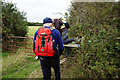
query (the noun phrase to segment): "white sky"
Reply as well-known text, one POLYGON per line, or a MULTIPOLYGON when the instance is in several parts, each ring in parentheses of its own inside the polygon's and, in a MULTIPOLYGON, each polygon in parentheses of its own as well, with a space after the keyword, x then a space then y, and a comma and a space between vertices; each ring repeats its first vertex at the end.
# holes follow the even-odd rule
POLYGON ((55 13, 61 12, 63 14, 68 11, 67 9, 69 8, 71 0, 6 0, 4 1, 9 2, 13 1, 11 2, 18 4, 16 5, 19 10, 20 8, 20 11, 23 11, 28 14, 26 14, 27 18, 27 21, 32 22, 43 22, 43 19, 46 17, 54 18, 58 18, 62 17, 63 19, 63 16, 59 14, 52 14, 55 13))

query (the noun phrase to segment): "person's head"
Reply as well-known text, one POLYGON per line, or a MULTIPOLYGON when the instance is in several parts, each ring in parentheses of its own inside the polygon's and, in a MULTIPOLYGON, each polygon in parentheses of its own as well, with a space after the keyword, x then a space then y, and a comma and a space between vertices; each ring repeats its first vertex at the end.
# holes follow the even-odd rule
POLYGON ((62 20, 58 19, 54 19, 54 23, 55 29, 60 30, 60 29, 63 24, 62 20))
POLYGON ((51 18, 47 17, 43 19, 43 26, 47 26, 52 27, 53 22, 51 18))

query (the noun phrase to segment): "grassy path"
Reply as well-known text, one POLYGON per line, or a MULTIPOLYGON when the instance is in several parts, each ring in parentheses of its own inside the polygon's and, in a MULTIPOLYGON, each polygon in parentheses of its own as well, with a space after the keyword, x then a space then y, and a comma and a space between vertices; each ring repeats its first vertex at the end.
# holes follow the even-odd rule
MULTIPOLYGON (((35 61, 34 57, 28 56, 23 54, 23 52, 17 51, 22 54, 9 53, 7 52, 2 53, 2 61, 3 59, 2 68, 2 78, 10 78, 8 77, 13 78, 25 78, 29 76, 32 72, 34 72, 35 69, 39 69, 40 67, 39 61, 35 61)), ((35 32, 40 26, 33 26, 35 27, 31 26, 28 26, 29 30, 28 31, 28 35, 27 33, 28 37, 33 37, 35 32)), ((41 78, 40 75, 39 77, 41 78)))
MULTIPOLYGON (((3 59, 2 68, 2 78, 41 78, 43 77, 42 72, 40 65, 40 61, 38 59, 37 61, 33 58, 35 57, 28 56, 23 54, 25 53, 18 51, 20 54, 12 53, 4 52, 2 55, 2 61, 3 59)), ((35 27, 29 26, 29 30, 27 35, 29 36, 27 37, 34 37, 34 35, 35 31, 41 26, 33 26, 35 27)), ((52 78, 54 78, 54 71, 52 68, 52 78)), ((59 58, 62 59, 63 59, 63 55, 59 58)), ((62 63, 66 60, 65 59, 61 61, 63 62, 62 63)))
MULTIPOLYGON (((42 78, 43 77, 41 68, 39 67, 40 68, 36 69, 30 74, 29 75, 27 78, 42 78)), ((66 60, 66 58, 62 58, 64 59, 60 60, 60 64, 63 64, 66 60)), ((52 75, 53 79, 54 77, 55 73, 54 75, 54 70, 52 68, 52 75)))
POLYGON ((27 78, 42 78, 43 77, 41 67, 40 69, 40 65, 39 68, 36 69, 27 76, 27 78))
POLYGON ((13 78, 25 78, 36 69, 40 68, 40 66, 39 61, 35 61, 34 57, 29 56, 22 54, 15 54, 11 53, 13 54, 3 53, 4 54, 9 54, 7 56, 3 56, 2 72, 2 78, 10 78, 8 77, 13 78))

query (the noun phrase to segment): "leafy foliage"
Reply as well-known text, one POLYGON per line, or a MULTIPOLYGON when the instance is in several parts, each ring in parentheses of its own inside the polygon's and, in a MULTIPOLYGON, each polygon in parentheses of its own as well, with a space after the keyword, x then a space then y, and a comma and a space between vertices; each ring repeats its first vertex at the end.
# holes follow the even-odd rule
POLYGON ((4 36, 10 35, 19 36, 25 36, 27 33, 27 28, 28 30, 27 26, 27 23, 25 15, 27 15, 23 12, 20 12, 17 8, 15 4, 7 2, 6 4, 6 2, 2 2, 2 35, 4 39, 4 36))
MULTIPOLYGON (((119 20, 120 20, 118 13, 118 7, 119 9, 118 3, 85 3, 81 2, 83 3, 77 2, 78 3, 74 2, 76 3, 72 3, 72 5, 70 9, 68 10, 70 11, 69 22, 71 25, 71 30, 74 30, 72 31, 76 30, 76 26, 80 24, 80 25, 90 27, 90 26, 105 25, 117 26, 119 24, 118 21, 119 20)), ((76 33, 72 34, 70 35, 72 36, 76 34, 76 33)))
POLYGON ((26 13, 22 12, 19 11, 15 4, 7 2, 6 4, 6 2, 2 2, 2 6, 1 4, 2 8, 2 37, 3 41, 2 39, 3 45, 2 44, 3 48, 4 51, 4 46, 8 44, 6 42, 5 39, 6 41, 5 37, 8 36, 24 36, 22 37, 26 36, 28 30, 26 16, 25 18, 26 13))
POLYGON ((120 9, 118 5, 118 3, 86 3, 74 2, 70 8, 69 10, 70 14, 68 20, 70 24, 71 28, 69 31, 70 34, 68 35, 71 37, 76 37, 78 36, 81 40, 81 44, 80 42, 81 48, 76 50, 77 54, 78 52, 80 57, 81 56, 82 63, 80 64, 84 67, 83 72, 89 72, 89 75, 93 75, 88 77, 103 78, 118 78, 120 72, 119 68, 120 64, 119 65, 120 60, 119 47, 118 48, 119 42, 117 39, 117 38, 119 35, 118 30, 119 32, 119 25, 118 21, 120 20, 120 16, 118 14, 118 9, 120 9))

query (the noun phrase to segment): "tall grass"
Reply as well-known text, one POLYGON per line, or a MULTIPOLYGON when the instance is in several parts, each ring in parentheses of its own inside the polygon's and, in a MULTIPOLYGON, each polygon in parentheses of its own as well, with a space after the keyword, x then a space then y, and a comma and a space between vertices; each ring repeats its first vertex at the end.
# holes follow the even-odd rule
MULTIPOLYGON (((18 51, 20 54, 13 53, 11 52, 3 52, 2 55, 2 61, 3 59, 2 68, 2 78, 36 78, 34 77, 38 78, 42 78, 42 72, 40 71, 41 69, 39 60, 37 61, 35 61, 34 56, 30 57, 32 56, 28 56, 23 53, 25 52, 19 51, 22 49, 18 49, 18 51)), ((27 28, 29 28, 27 36, 30 37, 34 37, 34 34, 40 26, 30 26, 27 28)), ((28 39, 29 44, 31 42, 32 44, 31 40, 29 41, 28 39)), ((33 46, 28 46, 31 47, 33 46)), ((27 54, 29 54, 28 52, 27 54)))
MULTIPOLYGON (((16 54, 12 53, 10 54, 6 52, 7 53, 3 53, 3 54, 7 54, 8 55, 3 55, 2 60, 3 58, 2 69, 2 78, 25 78, 29 76, 30 74, 36 70, 40 71, 38 70, 40 69, 41 71, 40 66, 40 65, 39 61, 35 61, 34 57, 29 56, 22 54, 22 51, 21 54, 16 54)), ((38 74, 36 74, 40 76, 37 77, 41 78, 43 76, 41 76, 38 74)), ((31 79, 33 77, 31 74, 31 79)))

